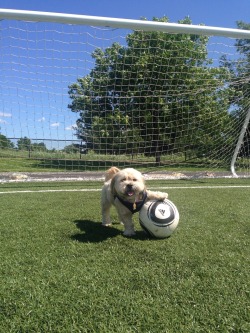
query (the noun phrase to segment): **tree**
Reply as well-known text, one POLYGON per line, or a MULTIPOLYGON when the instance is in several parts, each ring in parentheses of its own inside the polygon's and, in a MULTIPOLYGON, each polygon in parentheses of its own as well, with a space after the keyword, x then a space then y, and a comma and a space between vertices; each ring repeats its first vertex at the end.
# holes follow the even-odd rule
POLYGON ((31 141, 30 139, 25 136, 26 137, 20 138, 17 142, 17 146, 19 150, 25 150, 30 151, 32 146, 31 141))
POLYGON ((1 134, 0 135, 0 149, 13 149, 14 147, 14 143, 5 136, 1 134))
MULTIPOLYGON (((240 105, 240 110, 238 116, 241 118, 242 114, 245 119, 245 113, 249 111, 250 105, 249 107, 250 84, 250 39, 240 39, 242 40, 237 40, 236 45, 238 51, 243 57, 244 61, 241 61, 238 66, 238 81, 242 83, 239 88, 242 92, 241 94, 243 97, 238 102, 239 107, 240 105)), ((243 149, 242 149, 244 156, 250 157, 249 146, 250 148, 250 123, 248 123, 248 127, 246 133, 243 144, 243 149)), ((241 21, 238 21, 237 24, 240 29, 250 30, 250 23, 245 23, 241 21)))
POLYGON ((65 146, 63 150, 63 152, 70 154, 79 153, 80 150, 79 145, 74 144, 70 144, 70 145, 65 146))
POLYGON ((47 150, 46 145, 42 142, 38 143, 33 143, 31 146, 31 150, 35 151, 46 152, 47 150))
MULTIPOLYGON (((230 83, 233 88, 230 100, 233 110, 231 114, 232 119, 236 124, 243 123, 249 108, 250 82, 250 39, 237 39, 235 44, 239 57, 233 60, 229 60, 226 56, 223 56, 221 60, 227 66, 230 71, 231 75, 231 81, 230 83)), ((242 154, 249 157, 250 135, 250 123, 248 126, 244 140, 242 148, 242 154)), ((237 25, 239 29, 250 30, 250 24, 238 20, 237 25)))
MULTIPOLYGON (((186 143, 196 146, 198 144, 209 152, 216 136, 221 141, 225 119, 227 119, 228 95, 225 83, 228 69, 222 68, 213 68, 207 54, 206 48, 208 37, 202 36, 179 34, 168 34, 161 32, 134 31, 126 36, 127 46, 122 46, 117 42, 104 50, 96 49, 92 55, 95 61, 95 65, 89 75, 79 79, 69 87, 69 94, 72 102, 69 106, 71 111, 80 113, 77 122, 77 136, 87 143, 87 147, 97 152, 118 153, 116 154, 139 152, 155 156, 156 163, 160 163, 161 154, 176 150, 181 151, 186 143), (213 122, 215 126, 213 133, 208 130, 208 123, 211 128, 213 122), (187 124, 187 118, 192 121, 187 124)), ((153 19, 156 21, 168 22, 167 17, 153 19)), ((191 24, 191 20, 187 18, 179 23, 191 24)))

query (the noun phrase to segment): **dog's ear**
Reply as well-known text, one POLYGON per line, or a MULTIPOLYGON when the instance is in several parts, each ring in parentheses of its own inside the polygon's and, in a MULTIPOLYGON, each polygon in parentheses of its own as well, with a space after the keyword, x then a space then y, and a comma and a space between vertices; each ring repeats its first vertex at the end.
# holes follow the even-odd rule
POLYGON ((112 167, 106 171, 105 178, 105 182, 113 178, 115 174, 119 172, 121 170, 115 167, 112 167))
POLYGON ((118 180, 118 176, 119 175, 115 174, 112 179, 111 181, 110 188, 111 192, 113 196, 116 196, 117 194, 115 187, 116 180, 117 182, 118 180))

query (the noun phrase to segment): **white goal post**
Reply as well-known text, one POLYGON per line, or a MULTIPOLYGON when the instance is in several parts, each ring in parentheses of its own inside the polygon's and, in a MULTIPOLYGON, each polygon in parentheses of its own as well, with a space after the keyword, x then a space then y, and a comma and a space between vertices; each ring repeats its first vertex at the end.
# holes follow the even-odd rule
POLYGON ((0 9, 0 19, 21 20, 39 22, 55 22, 68 24, 97 26, 119 28, 149 31, 160 31, 170 33, 176 33, 195 34, 202 35, 221 36, 235 38, 243 38, 250 39, 250 32, 243 30, 208 26, 202 26, 182 24, 148 21, 128 19, 107 17, 90 16, 86 15, 80 15, 61 13, 22 10, 0 9))
POLYGON ((40 167, 69 171, 76 170, 80 171, 103 170, 111 165, 142 167, 147 170, 154 168, 195 174, 212 175, 216 172, 223 174, 229 172, 235 176, 250 176, 250 98, 249 79, 250 71, 244 47, 238 40, 250 40, 250 30, 234 29, 193 25, 187 19, 177 23, 169 23, 166 18, 150 21, 7 9, 0 9, 2 37, 0 56, 0 158, 34 159, 40 167))

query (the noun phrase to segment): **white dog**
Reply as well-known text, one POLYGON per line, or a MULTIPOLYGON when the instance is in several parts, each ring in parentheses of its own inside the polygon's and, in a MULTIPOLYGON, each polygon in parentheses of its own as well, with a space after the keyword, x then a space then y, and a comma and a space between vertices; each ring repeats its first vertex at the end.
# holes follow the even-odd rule
POLYGON ((123 223, 125 228, 124 235, 127 236, 131 236, 135 235, 134 225, 132 218, 133 213, 138 212, 146 201, 154 199, 162 201, 168 197, 168 193, 157 192, 153 192, 146 189, 144 179, 140 172, 132 168, 128 168, 121 170, 115 167, 111 167, 106 173, 105 182, 102 191, 102 226, 111 226, 110 213, 110 209, 112 204, 116 207, 121 223, 123 223))

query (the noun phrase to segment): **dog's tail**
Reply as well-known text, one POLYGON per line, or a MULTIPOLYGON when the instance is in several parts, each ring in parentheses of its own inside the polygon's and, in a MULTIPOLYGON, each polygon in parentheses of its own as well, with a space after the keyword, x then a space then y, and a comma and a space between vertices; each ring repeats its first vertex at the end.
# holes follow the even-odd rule
POLYGON ((113 178, 114 175, 120 171, 121 170, 116 167, 112 167, 106 171, 105 176, 105 182, 106 182, 113 178))

